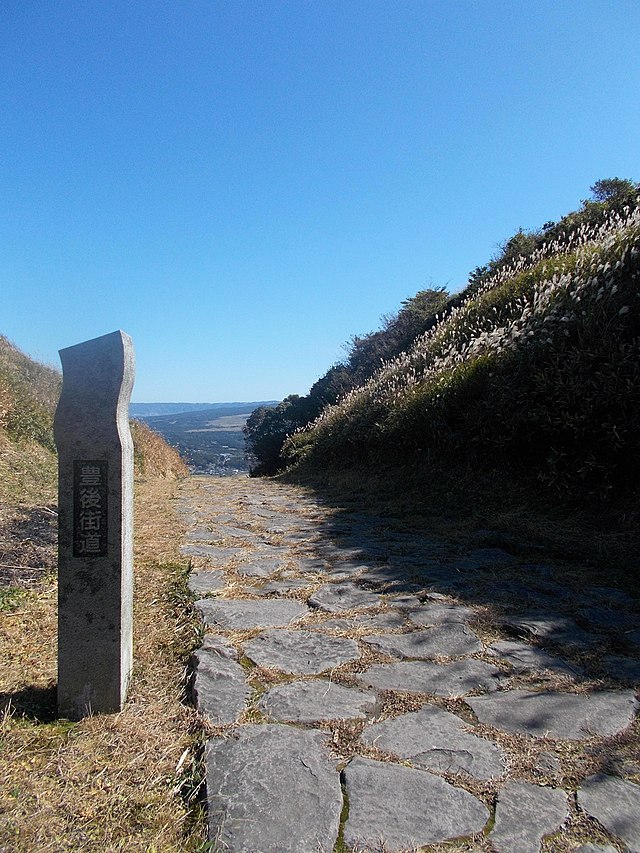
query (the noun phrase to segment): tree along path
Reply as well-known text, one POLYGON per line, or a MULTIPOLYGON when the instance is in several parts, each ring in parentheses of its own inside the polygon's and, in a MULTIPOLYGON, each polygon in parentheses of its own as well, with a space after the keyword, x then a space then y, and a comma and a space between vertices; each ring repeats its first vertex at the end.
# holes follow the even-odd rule
POLYGON ((216 850, 234 853, 315 853, 337 851, 463 850, 514 853, 574 850, 640 851, 640 758, 635 691, 640 681, 638 616, 632 598, 606 585, 572 588, 558 581, 554 565, 528 562, 498 547, 467 547, 422 533, 406 521, 333 506, 301 488, 258 479, 193 477, 183 487, 179 508, 188 529, 182 551, 193 562, 189 583, 205 628, 204 642, 192 659, 192 697, 210 732, 205 751, 209 836, 216 850))

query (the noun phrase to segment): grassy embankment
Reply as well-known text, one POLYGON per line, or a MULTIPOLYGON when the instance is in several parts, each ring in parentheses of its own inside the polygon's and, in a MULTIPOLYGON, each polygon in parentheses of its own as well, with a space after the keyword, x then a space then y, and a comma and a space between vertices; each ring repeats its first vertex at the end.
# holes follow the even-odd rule
POLYGON ((640 519, 637 484, 640 467, 640 210, 637 206, 598 225, 583 226, 510 263, 439 315, 437 323, 404 353, 382 366, 369 380, 323 411, 311 425, 289 438, 284 450, 290 465, 288 476, 331 491, 336 498, 354 491, 374 502, 385 501, 399 512, 425 512, 432 526, 486 528, 549 546, 561 556, 597 561, 610 577, 640 592, 634 567, 640 519))
POLYGON ((51 432, 52 418, 60 388, 60 374, 31 360, 0 336, 0 670, 0 848, 19 851, 107 850, 152 851, 200 849, 204 842, 204 825, 195 794, 200 728, 193 711, 183 701, 184 667, 196 637, 186 589, 186 563, 178 558, 179 524, 171 507, 177 479, 187 473, 177 454, 147 428, 133 424, 136 470, 135 601, 134 605, 135 661, 129 701, 121 714, 91 717, 74 724, 56 717, 56 462, 51 432))

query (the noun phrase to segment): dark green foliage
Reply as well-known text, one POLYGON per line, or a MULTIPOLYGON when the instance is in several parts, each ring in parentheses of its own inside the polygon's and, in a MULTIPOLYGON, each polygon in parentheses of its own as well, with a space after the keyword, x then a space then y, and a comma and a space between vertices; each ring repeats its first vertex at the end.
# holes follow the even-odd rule
POLYGON ((249 417, 243 430, 248 454, 252 462, 251 471, 252 476, 274 475, 282 466, 280 452, 286 438, 298 428, 307 424, 312 417, 310 413, 314 404, 309 398, 291 394, 275 407, 257 407, 249 417))
POLYGON ((408 348, 416 338, 434 325, 436 314, 446 306, 448 297, 444 288, 421 290, 413 297, 402 302, 400 310, 395 314, 383 318, 383 329, 364 336, 354 336, 348 346, 348 356, 345 362, 334 365, 312 387, 306 396, 291 395, 276 407, 259 407, 250 417, 244 430, 247 454, 252 461, 251 472, 254 476, 273 475, 287 465, 282 450, 285 440, 296 431, 306 426, 317 417, 325 406, 333 404, 351 390, 370 378, 383 363, 395 357, 408 348))
POLYGON ((337 406, 327 409, 314 427, 291 438, 284 449, 290 464, 303 462, 312 467, 347 466, 353 461, 373 468, 394 463, 443 470, 502 472, 520 481, 544 486, 551 495, 578 502, 610 500, 634 504, 640 470, 640 218, 637 214, 626 221, 611 219, 605 232, 600 230, 598 220, 577 249, 570 239, 554 253, 526 265, 519 258, 508 273, 495 276, 483 290, 452 307, 452 299, 433 335, 418 339, 409 352, 337 406))

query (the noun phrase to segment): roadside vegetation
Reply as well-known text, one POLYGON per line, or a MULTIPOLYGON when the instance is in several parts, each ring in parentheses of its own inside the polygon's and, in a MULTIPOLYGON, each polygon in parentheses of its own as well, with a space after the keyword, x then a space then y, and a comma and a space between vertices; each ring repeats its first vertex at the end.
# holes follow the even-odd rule
POLYGON ((419 503, 444 492, 451 511, 483 518, 492 504, 491 518, 517 504, 520 512, 556 523, 560 516, 577 527, 600 528, 616 552, 632 554, 638 534, 638 476, 640 472, 640 185, 616 178, 598 181, 579 210, 532 232, 518 231, 490 262, 474 270, 464 291, 449 298, 441 290, 415 296, 425 306, 408 345, 391 334, 415 302, 407 300, 396 317, 385 319, 383 330, 353 341, 345 363, 333 366, 304 399, 288 398, 274 410, 254 414, 247 424, 247 447, 255 457, 254 474, 288 470, 288 476, 338 482, 352 472, 355 481, 408 497, 410 489, 419 503), (338 377, 342 385, 321 397, 316 392, 338 377), (304 409, 311 413, 307 422, 296 415, 304 409), (387 341, 387 353, 379 358, 381 341, 387 341), (365 369, 358 358, 367 353, 365 369))
POLYGON ((57 608, 56 561, 56 463, 51 427, 61 380, 60 374, 29 359, 4 338, 0 342, 0 848, 15 851, 94 851, 98 849, 126 851, 204 850, 206 834, 198 797, 198 753, 202 728, 184 696, 185 667, 200 630, 193 616, 186 582, 189 566, 179 555, 181 527, 173 507, 176 487, 186 468, 175 451, 144 425, 133 424, 136 469, 134 642, 135 660, 129 700, 121 714, 90 717, 77 723, 56 718, 56 630, 57 608))

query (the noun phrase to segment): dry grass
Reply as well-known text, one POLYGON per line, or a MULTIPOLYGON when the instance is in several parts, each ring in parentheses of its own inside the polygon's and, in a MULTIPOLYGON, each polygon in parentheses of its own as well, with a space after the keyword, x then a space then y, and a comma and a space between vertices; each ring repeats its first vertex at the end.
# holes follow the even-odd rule
POLYGON ((198 773, 196 757, 201 732, 194 713, 182 700, 184 666, 196 636, 185 587, 187 566, 176 557, 180 527, 170 507, 175 481, 157 478, 136 484, 136 522, 135 665, 128 704, 121 714, 91 717, 75 724, 55 718, 56 645, 56 585, 52 578, 24 592, 10 612, 5 613, 0 634, 0 656, 2 661, 0 747, 0 848, 15 851, 93 851, 100 848, 110 851, 153 851, 196 850, 204 841, 204 831, 195 800, 185 797, 198 773))

